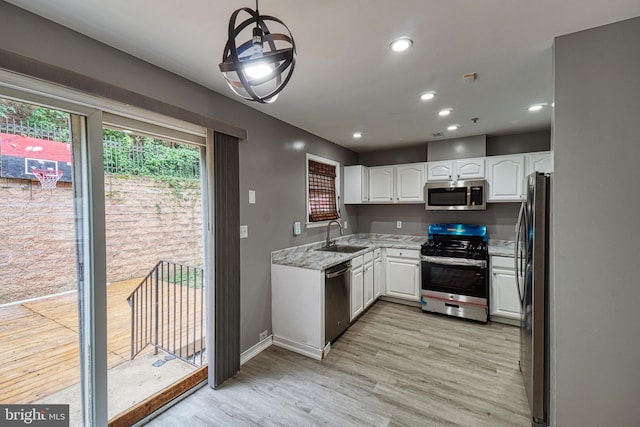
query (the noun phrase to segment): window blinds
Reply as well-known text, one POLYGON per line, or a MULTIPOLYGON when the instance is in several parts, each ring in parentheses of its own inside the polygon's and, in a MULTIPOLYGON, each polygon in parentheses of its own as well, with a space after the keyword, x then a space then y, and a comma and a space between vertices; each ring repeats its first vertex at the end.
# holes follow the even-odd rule
POLYGON ((337 206, 337 201, 335 188, 336 170, 335 166, 326 164, 312 160, 308 160, 308 181, 309 207, 308 205, 309 222, 315 222, 336 219, 340 218, 337 206))

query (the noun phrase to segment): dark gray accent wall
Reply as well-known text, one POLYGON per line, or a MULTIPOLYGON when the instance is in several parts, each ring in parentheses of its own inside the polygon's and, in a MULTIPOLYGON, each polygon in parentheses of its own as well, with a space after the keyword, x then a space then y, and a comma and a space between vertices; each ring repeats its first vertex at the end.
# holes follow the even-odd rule
POLYGON ((471 158, 482 157, 486 157, 486 135, 477 135, 468 137, 448 139, 445 140, 431 141, 427 143, 427 161, 433 161, 471 158))
POLYGON ((421 162, 427 161, 427 150, 426 143, 419 144, 393 149, 389 149, 366 152, 359 153, 357 164, 368 166, 380 166, 397 164, 421 162))
MULTIPOLYGON (((486 155, 491 156, 542 151, 549 151, 551 143, 551 131, 549 129, 540 131, 515 134, 494 136, 486 135, 486 155)), ((368 166, 379 166, 428 161, 427 156, 427 142, 398 148, 364 152, 359 153, 357 164, 368 166)), ((457 140, 449 140, 452 142, 464 142, 464 138, 457 140)), ((463 157, 465 158, 474 157, 476 154, 463 157)), ((440 143, 444 143, 448 141, 437 141, 440 143)), ((483 153, 480 157, 484 157, 483 153)))
POLYGON ((448 212, 440 212, 426 211, 424 204, 370 205, 362 205, 358 207, 359 215, 359 231, 366 233, 380 233, 405 235, 426 236, 428 225, 432 223, 469 223, 486 225, 490 239, 498 239, 515 240, 515 226, 520 206, 520 203, 491 203, 486 211, 448 212), (402 228, 398 230, 396 226, 398 220, 402 221, 402 228))
MULTIPOLYGON (((13 6, 0 0, 0 15, 3 19, 0 34, 2 49, 42 63, 38 72, 40 77, 49 75, 56 82, 62 69, 120 88, 119 93, 126 91, 182 109, 247 131, 248 139, 240 143, 239 154, 240 223, 248 225, 249 237, 240 241, 241 286, 240 349, 245 351, 258 342, 260 331, 271 331, 270 251, 323 239, 323 229, 304 229, 300 236, 292 237, 293 220, 305 221, 305 151, 337 161, 343 165, 356 163, 358 154, 271 117, 232 98, 213 92, 202 86, 84 36, 76 32, 13 6), (248 204, 249 189, 256 191, 256 204, 248 204), (29 37, 17 37, 25 28, 29 28, 29 37), (57 67, 47 69, 47 64, 57 67)), ((357 230, 357 210, 342 206, 341 210, 349 225, 348 231, 357 230)), ((279 102, 286 102, 286 90, 280 98, 279 102)))
POLYGON ((491 136, 487 138, 487 156, 504 155, 527 152, 550 151, 551 130, 542 130, 540 131, 516 134, 491 136))
POLYGON ((555 425, 559 427, 582 426, 638 426, 638 398, 640 394, 640 311, 637 306, 640 299, 640 274, 638 178, 639 141, 640 59, 638 44, 640 37, 640 17, 617 23, 556 38, 554 46, 555 111, 553 133, 554 152, 553 199, 553 233, 554 252, 551 296, 554 304, 552 329, 555 351, 552 355, 553 401, 555 401, 555 425))

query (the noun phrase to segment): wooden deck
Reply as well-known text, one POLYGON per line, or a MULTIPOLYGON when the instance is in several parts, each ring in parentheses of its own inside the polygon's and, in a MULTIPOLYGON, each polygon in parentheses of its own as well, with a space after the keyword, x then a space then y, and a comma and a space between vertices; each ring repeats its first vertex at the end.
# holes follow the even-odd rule
MULTIPOLYGON (((78 297, 76 291, 66 294, 49 297, 0 308, 0 400, 3 404, 26 403, 37 401, 79 382, 80 378, 78 334, 78 297)), ((111 369, 130 360, 131 344, 130 324, 131 314, 126 298, 142 279, 138 278, 112 284, 107 287, 108 368, 111 369)), ((150 347, 143 352, 152 352, 154 348, 150 347)))

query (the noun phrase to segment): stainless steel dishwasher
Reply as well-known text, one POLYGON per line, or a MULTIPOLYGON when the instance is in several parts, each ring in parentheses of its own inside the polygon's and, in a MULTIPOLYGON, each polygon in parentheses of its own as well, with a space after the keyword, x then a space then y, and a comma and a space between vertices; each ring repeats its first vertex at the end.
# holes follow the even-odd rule
POLYGON ((348 327, 350 323, 350 295, 351 265, 350 261, 348 261, 329 268, 325 270, 325 344, 332 341, 344 332, 348 327))

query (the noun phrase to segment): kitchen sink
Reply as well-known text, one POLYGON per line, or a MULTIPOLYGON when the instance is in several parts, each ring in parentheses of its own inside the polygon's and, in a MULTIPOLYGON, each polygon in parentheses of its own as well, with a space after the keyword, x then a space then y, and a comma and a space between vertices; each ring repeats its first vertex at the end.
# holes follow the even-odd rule
POLYGON ((323 247, 314 250, 321 251, 341 253, 354 253, 363 250, 368 249, 368 247, 357 246, 341 245, 333 245, 335 246, 323 247))

